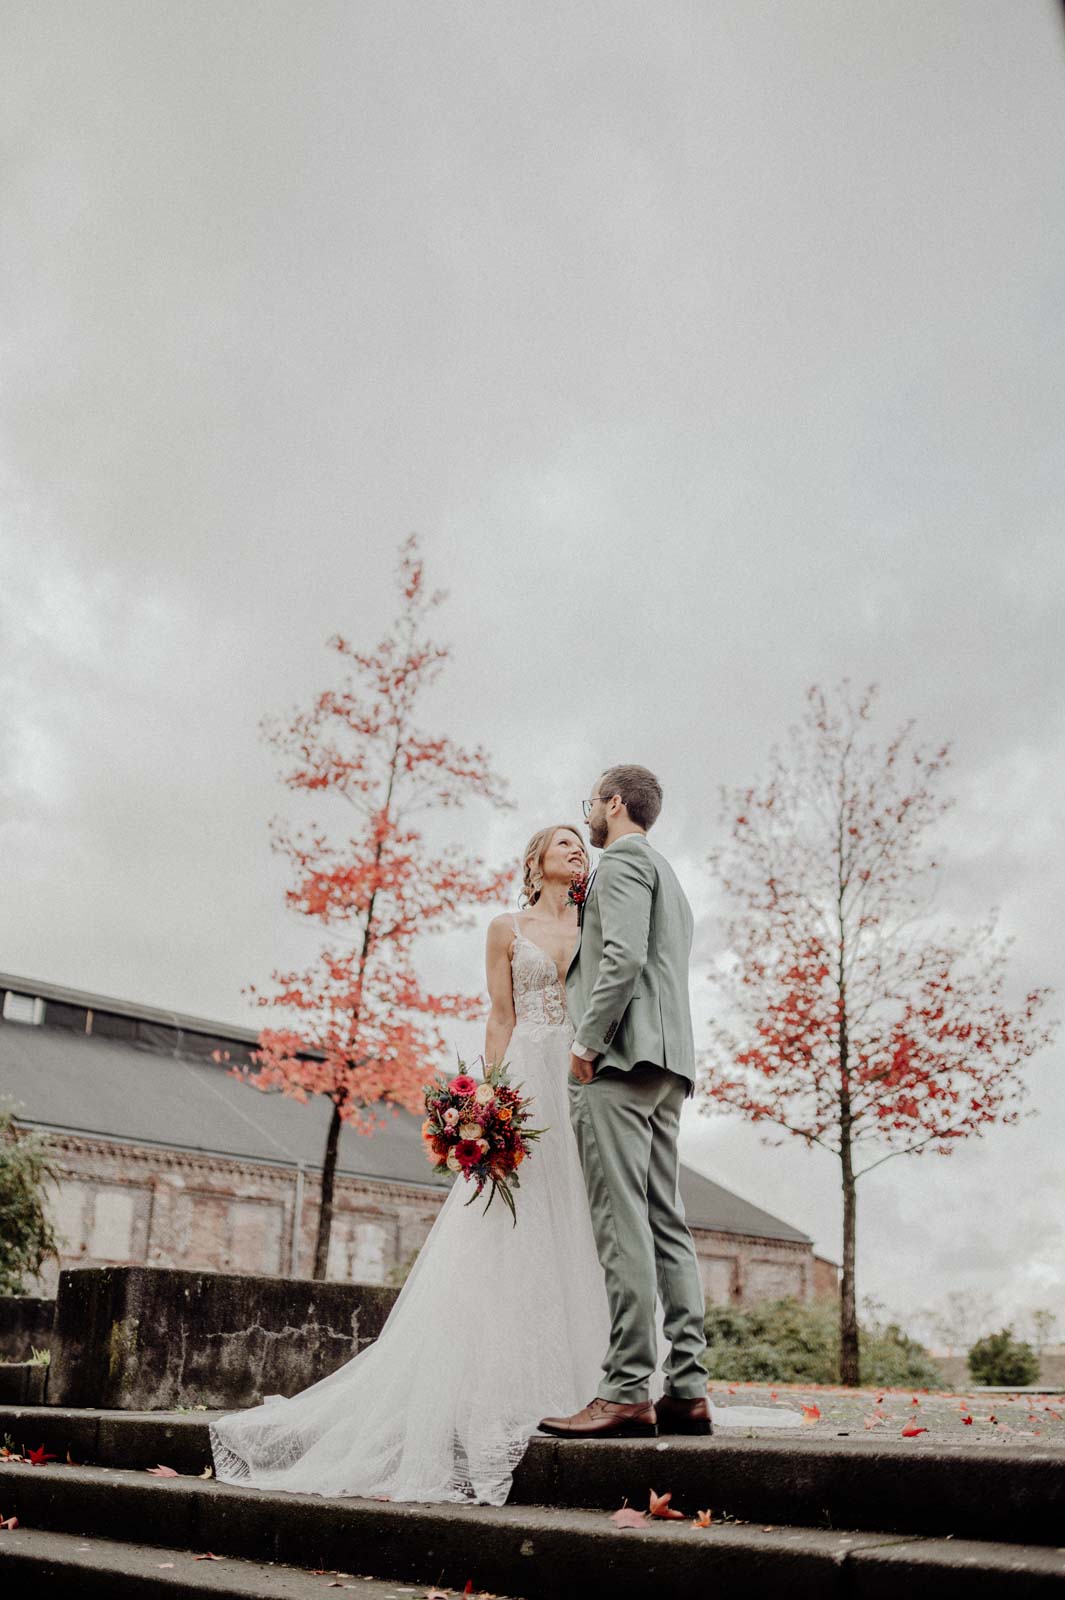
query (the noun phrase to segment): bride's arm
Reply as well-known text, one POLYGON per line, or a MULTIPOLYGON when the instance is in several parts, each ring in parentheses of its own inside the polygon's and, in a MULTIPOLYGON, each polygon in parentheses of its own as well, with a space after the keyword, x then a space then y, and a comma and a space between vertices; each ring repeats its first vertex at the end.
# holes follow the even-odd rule
POLYGON ((510 950, 514 935, 509 919, 502 915, 493 920, 488 929, 486 952, 486 967, 490 1004, 490 1010, 487 1022, 484 1055, 487 1064, 498 1064, 503 1061, 515 1024, 510 950))

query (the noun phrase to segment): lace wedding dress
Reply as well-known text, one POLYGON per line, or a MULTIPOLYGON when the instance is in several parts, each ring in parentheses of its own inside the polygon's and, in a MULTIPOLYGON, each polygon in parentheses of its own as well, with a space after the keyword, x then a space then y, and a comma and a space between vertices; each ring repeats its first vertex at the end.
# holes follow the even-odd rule
MULTIPOLYGON (((514 1470, 541 1417, 577 1412, 596 1393, 610 1329, 606 1298, 568 1106, 568 1068, 573 1029, 567 1014, 564 988, 552 958, 520 932, 517 921, 511 959, 516 1023, 507 1053, 511 1081, 534 1098, 534 1123, 547 1130, 521 1168, 516 1227, 502 1203, 484 1213, 485 1196, 467 1207, 473 1189, 457 1179, 377 1340, 341 1368, 292 1398, 269 1397, 264 1405, 219 1419, 210 1428, 216 1475, 220 1481, 327 1496, 377 1496, 399 1501, 506 1502, 514 1470)), ((802 1420, 793 1413, 714 1407, 714 1424, 760 1425, 802 1420)))

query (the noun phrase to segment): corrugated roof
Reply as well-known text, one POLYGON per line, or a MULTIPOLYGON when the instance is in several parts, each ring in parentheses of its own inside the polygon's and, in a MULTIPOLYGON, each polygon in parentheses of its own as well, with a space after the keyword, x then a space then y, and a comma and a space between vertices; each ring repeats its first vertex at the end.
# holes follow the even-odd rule
MULTIPOLYGON (((20 1122, 51 1130, 284 1165, 319 1168, 328 1124, 329 1104, 319 1096, 302 1105, 279 1093, 260 1093, 239 1082, 222 1065, 136 1042, 92 1036, 59 1027, 0 1022, 0 1094, 14 1098, 20 1122)), ((434 1174, 422 1154, 419 1119, 404 1111, 385 1113, 385 1126, 370 1137, 342 1129, 337 1166, 343 1174, 435 1188, 447 1182, 434 1174)), ((804 1243, 808 1236, 686 1166, 681 1167, 681 1192, 691 1227, 804 1243)), ((255 1036, 245 1030, 0 975, 0 987, 159 1023, 243 1044, 255 1036)))

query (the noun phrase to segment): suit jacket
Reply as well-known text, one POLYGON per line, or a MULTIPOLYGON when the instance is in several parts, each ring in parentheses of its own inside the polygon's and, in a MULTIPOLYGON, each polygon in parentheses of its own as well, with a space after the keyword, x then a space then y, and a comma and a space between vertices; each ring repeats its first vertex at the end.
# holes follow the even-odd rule
POLYGON ((629 1070, 639 1062, 648 1062, 675 1072, 694 1086, 694 1047, 688 981, 694 923, 690 905, 668 861, 656 851, 643 834, 624 835, 605 850, 583 909, 580 934, 566 977, 568 1006, 579 1043, 601 1053, 597 1066, 629 1070))

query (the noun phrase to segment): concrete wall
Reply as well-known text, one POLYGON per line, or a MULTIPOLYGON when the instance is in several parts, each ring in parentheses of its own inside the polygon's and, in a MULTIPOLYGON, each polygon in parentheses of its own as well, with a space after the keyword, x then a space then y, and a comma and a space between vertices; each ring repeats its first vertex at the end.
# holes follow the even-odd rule
POLYGON ((48 1405, 136 1410, 156 1410, 199 1405, 209 1408, 242 1407, 258 1403, 268 1394, 292 1395, 344 1364, 378 1336, 399 1291, 389 1288, 228 1274, 165 1271, 139 1267, 73 1270, 60 1274, 46 1393, 48 1405))

